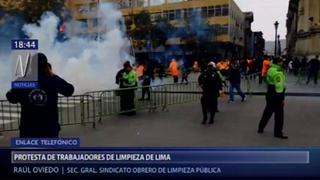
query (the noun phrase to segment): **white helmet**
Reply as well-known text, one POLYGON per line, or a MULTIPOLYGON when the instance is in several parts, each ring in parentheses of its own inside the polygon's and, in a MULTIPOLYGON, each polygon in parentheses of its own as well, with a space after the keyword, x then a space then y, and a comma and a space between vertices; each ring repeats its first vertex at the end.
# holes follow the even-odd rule
POLYGON ((212 61, 208 63, 208 66, 213 66, 211 67, 216 68, 216 64, 212 61))

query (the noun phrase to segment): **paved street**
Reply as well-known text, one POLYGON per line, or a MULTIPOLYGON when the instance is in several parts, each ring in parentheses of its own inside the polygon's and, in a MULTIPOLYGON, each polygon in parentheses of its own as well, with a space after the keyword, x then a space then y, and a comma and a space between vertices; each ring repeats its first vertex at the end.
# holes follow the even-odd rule
MULTIPOLYGON (((260 119, 265 103, 263 96, 253 96, 249 97, 247 102, 243 103, 238 101, 234 104, 227 104, 227 97, 220 98, 220 108, 221 112, 216 115, 216 123, 212 126, 208 125, 204 126, 200 124, 202 118, 200 104, 193 100, 199 96, 172 94, 168 94, 167 100, 169 104, 175 100, 191 97, 191 103, 169 106, 169 112, 162 112, 159 110, 153 113, 143 112, 139 112, 137 116, 130 117, 114 115, 103 119, 103 124, 97 124, 97 129, 92 129, 91 123, 84 126, 79 125, 67 126, 63 126, 61 136, 64 137, 81 137, 82 146, 93 146, 126 147, 142 146, 195 147, 225 147, 236 146, 240 147, 247 146, 273 146, 277 147, 296 146, 303 147, 320 145, 320 132, 318 129, 320 126, 320 111, 318 110, 320 106, 320 97, 303 97, 287 96, 285 112, 285 132, 289 135, 290 140, 281 140, 273 138, 273 120, 269 124, 265 134, 259 136, 256 132, 258 122, 260 119)), ((297 84, 297 78, 291 75, 287 76, 287 92, 292 93, 320 93, 320 85, 316 85, 312 84, 306 85, 304 79, 297 84)), ((80 121, 79 106, 77 100, 73 100, 70 106, 62 104, 58 105, 64 107, 61 117, 67 125, 70 119, 72 122, 80 121)), ((8 146, 11 137, 17 136, 17 132, 5 132, 0 139, 0 146, 8 146)), ((173 86, 169 89, 176 91, 200 90, 194 84, 188 86, 182 85, 173 86)), ((251 92, 265 92, 265 85, 258 85, 258 78, 251 81, 251 92)), ((196 81, 199 74, 190 74, 190 81, 196 81)), ((241 87, 246 91, 247 85, 246 80, 241 87)), ((171 83, 171 78, 166 78, 163 83, 171 83)), ((156 80, 155 84, 160 83, 156 80)), ((107 105, 109 108, 114 106, 107 105)))
MULTIPOLYGON (((319 129, 320 123, 319 119, 320 115, 320 97, 288 97, 286 102, 285 117, 285 132, 289 136, 289 140, 284 140, 273 138, 273 118, 270 122, 264 134, 261 135, 256 133, 257 125, 264 107, 264 98, 260 96, 249 97, 247 102, 241 103, 238 98, 236 104, 228 104, 226 98, 220 98, 220 113, 217 114, 215 125, 201 125, 201 110, 198 103, 192 103, 181 105, 171 106, 168 112, 164 112, 158 111, 153 113, 141 112, 136 116, 132 117, 120 116, 114 116, 104 119, 102 124, 97 124, 97 129, 92 129, 91 125, 83 126, 69 126, 63 127, 61 137, 80 137, 82 146, 123 147, 264 147, 311 147, 320 145, 320 133, 319 129)), ((0 139, 0 146, 8 146, 10 141, 10 137, 17 135, 17 132, 4 133, 5 136, 0 139)))

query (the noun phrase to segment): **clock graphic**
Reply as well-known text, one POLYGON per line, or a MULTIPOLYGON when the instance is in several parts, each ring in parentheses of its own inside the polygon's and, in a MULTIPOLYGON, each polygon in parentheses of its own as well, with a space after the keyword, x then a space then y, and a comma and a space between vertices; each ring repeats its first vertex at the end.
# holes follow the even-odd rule
POLYGON ((34 39, 18 39, 16 40, 12 40, 11 44, 12 48, 12 50, 37 50, 38 48, 38 40, 34 39))

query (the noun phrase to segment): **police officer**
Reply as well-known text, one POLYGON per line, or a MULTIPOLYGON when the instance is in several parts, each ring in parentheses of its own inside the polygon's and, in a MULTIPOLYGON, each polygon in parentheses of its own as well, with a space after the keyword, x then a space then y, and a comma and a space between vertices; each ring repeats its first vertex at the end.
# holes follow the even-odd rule
POLYGON ((220 77, 215 67, 215 63, 211 62, 207 65, 207 70, 200 75, 198 79, 198 82, 203 91, 203 94, 201 98, 201 102, 203 115, 203 119, 202 124, 206 124, 208 117, 207 115, 209 111, 210 114, 210 119, 209 124, 213 124, 214 122, 215 112, 216 114, 218 100, 219 92, 222 86, 222 82, 220 77))
POLYGON ((56 138, 59 136, 60 126, 58 120, 58 93, 67 96, 71 96, 74 91, 74 87, 58 76, 52 73, 50 66, 47 61, 47 57, 41 53, 36 53, 32 58, 32 62, 36 62, 38 66, 38 89, 13 89, 9 91, 6 95, 9 102, 16 104, 17 103, 21 103, 21 116, 19 130, 20 128, 20 138, 56 138))
POLYGON ((122 95, 121 99, 122 109, 123 107, 122 111, 126 111, 122 113, 130 116, 136 114, 135 107, 134 99, 135 97, 135 87, 137 87, 137 77, 136 72, 135 72, 130 64, 131 63, 125 63, 124 66, 124 70, 120 81, 122 82, 122 88, 124 88, 121 93, 122 95))
POLYGON ((258 134, 259 133, 263 133, 266 126, 273 113, 275 114, 274 117, 275 121, 274 130, 274 137, 284 139, 288 139, 288 137, 283 135, 282 128, 283 130, 284 118, 284 110, 285 88, 285 77, 283 67, 284 63, 283 62, 280 58, 274 58, 273 63, 269 69, 267 75, 266 81, 268 86, 266 97, 266 106, 263 115, 259 124, 258 134))

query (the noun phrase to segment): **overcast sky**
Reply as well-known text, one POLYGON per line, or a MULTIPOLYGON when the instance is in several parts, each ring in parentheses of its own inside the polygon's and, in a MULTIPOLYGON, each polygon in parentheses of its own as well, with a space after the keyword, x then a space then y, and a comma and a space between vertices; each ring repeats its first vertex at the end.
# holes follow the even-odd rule
POLYGON ((252 27, 253 31, 263 31, 264 35, 264 38, 269 41, 274 41, 275 37, 275 29, 273 24, 277 19, 279 22, 279 29, 278 29, 282 40, 283 38, 284 40, 286 33, 286 16, 289 3, 289 0, 235 0, 235 1, 241 9, 243 11, 253 11, 254 13, 254 21, 252 27))

